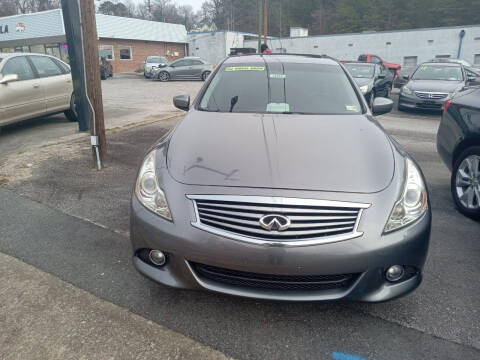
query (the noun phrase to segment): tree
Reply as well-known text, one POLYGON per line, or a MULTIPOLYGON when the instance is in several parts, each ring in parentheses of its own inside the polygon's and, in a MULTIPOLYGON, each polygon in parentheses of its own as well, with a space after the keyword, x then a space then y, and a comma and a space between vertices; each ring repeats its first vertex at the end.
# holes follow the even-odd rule
POLYGON ((16 0, 2 0, 2 5, 0 8, 0 17, 14 15, 18 12, 17 11, 15 1, 16 0))
POLYGON ((125 17, 130 17, 133 15, 129 10, 126 5, 121 2, 115 3, 114 3, 110 1, 104 1, 98 8, 98 12, 103 13, 101 14, 109 15, 125 17))

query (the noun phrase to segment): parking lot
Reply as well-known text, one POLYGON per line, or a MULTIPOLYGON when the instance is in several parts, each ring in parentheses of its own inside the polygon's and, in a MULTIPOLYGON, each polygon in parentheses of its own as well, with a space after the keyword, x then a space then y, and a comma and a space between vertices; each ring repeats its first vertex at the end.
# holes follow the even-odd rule
POLYGON ((0 135, 1 170, 0 175, 0 228, 0 252, 17 258, 94 295, 233 357, 241 359, 399 359, 480 359, 480 283, 477 278, 480 268, 480 224, 463 216, 455 209, 449 190, 450 174, 437 155, 435 141, 440 118, 439 114, 393 112, 378 118, 381 124, 422 166, 430 192, 433 221, 431 243, 422 285, 413 293, 401 299, 380 304, 342 303, 286 303, 250 300, 200 292, 174 290, 160 286, 141 277, 133 268, 128 234, 129 224, 129 201, 138 165, 149 147, 180 120, 171 103, 174 95, 188 93, 194 96, 203 82, 178 82, 162 83, 145 79, 137 75, 122 75, 102 82, 108 144, 108 159, 102 172, 91 170, 91 156, 84 136, 76 138, 77 126, 58 115, 6 127, 0 135), (350 357, 336 357, 339 353, 350 357))

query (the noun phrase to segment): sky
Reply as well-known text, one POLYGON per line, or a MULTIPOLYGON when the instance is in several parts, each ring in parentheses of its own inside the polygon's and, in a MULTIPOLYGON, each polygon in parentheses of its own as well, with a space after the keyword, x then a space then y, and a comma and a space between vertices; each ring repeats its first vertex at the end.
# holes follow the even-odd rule
MULTIPOLYGON (((206 0, 174 0, 172 1, 179 5, 191 5, 195 11, 198 10, 200 10, 202 3, 206 0)), ((145 1, 143 0, 134 0, 134 2, 139 3, 145 1)))

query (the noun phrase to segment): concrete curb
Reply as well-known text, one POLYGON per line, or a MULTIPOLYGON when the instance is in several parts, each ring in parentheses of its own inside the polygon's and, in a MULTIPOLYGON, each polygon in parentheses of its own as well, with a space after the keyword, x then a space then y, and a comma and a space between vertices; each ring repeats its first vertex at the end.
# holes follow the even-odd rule
POLYGON ((222 360, 230 359, 220 352, 161 326, 111 303, 100 299, 49 274, 41 271, 14 258, 0 253, 0 316, 2 327, 0 334, 0 360, 25 359, 103 359, 205 359, 222 360))

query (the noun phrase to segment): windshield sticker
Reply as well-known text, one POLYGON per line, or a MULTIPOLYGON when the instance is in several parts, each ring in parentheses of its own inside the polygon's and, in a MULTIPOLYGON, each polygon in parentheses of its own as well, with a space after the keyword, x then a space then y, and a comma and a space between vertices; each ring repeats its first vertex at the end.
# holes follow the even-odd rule
POLYGON ((286 77, 286 75, 284 74, 270 74, 270 78, 275 79, 285 79, 286 77))
POLYGON ((358 111, 357 106, 353 105, 346 105, 346 110, 349 111, 358 111))
POLYGON ((236 66, 234 67, 226 67, 225 71, 264 71, 266 67, 262 66, 236 66))
POLYGON ((285 103, 268 103, 266 111, 269 112, 278 112, 282 113, 285 112, 289 112, 290 110, 289 104, 285 103))

